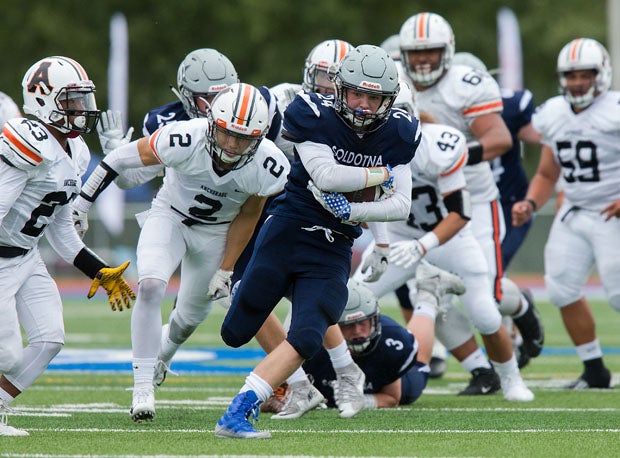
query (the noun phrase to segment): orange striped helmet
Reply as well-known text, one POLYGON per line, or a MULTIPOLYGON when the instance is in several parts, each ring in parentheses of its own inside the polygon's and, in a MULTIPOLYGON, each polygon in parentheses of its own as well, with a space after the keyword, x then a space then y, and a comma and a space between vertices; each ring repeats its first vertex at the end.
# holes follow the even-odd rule
POLYGON ((44 123, 49 125, 71 137, 77 136, 81 133, 90 133, 95 127, 98 121, 100 113, 97 109, 95 97, 95 86, 79 63, 70 58, 61 56, 52 56, 40 60, 31 66, 27 71, 22 81, 24 103, 23 107, 24 113, 32 115, 44 123))
POLYGON ((351 44, 345 41, 336 39, 330 39, 322 42, 315 46, 309 54, 306 59, 304 67, 302 89, 307 92, 313 92, 334 93, 334 89, 333 85, 330 81, 331 77, 335 72, 338 66, 347 53, 353 48, 351 44))
POLYGON ((269 129, 269 112, 267 103, 262 95, 254 86, 243 83, 235 83, 222 90, 213 100, 209 114, 208 112, 209 125, 206 138, 206 147, 216 163, 221 168, 228 170, 239 169, 245 165, 251 160, 259 145, 269 129))
POLYGON ((612 77, 612 69, 609 55, 604 46, 594 39, 586 38, 577 38, 565 45, 559 53, 557 64, 557 72, 559 81, 560 91, 571 104, 579 108, 584 108, 591 104, 595 96, 606 91, 610 88, 612 77), (596 76, 595 84, 583 95, 572 95, 567 89, 567 80, 565 74, 577 70, 596 70, 596 76))
POLYGON ((402 26, 399 33, 401 55, 403 64, 414 83, 424 86, 431 86, 439 79, 450 66, 455 52, 455 43, 453 30, 448 22, 441 16, 434 13, 424 12, 415 15, 406 20, 402 26), (441 60, 437 68, 426 69, 414 68, 409 64, 408 51, 412 51, 443 48, 441 60))

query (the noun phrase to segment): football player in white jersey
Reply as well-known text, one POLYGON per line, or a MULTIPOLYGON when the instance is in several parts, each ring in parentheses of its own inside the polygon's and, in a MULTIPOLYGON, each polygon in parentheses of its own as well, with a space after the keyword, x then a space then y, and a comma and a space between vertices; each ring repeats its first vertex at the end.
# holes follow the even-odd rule
POLYGON ((22 117, 22 115, 17 105, 12 98, 3 92, 0 92, 0 130, 8 120, 15 118, 22 117))
POLYGON ((22 82, 25 113, 37 119, 13 118, 4 125, 0 145, 0 338, 0 437, 29 434, 6 424, 8 404, 31 385, 45 370, 64 343, 64 330, 61 299, 58 288, 42 261, 37 245, 44 234, 57 254, 94 280, 87 297, 92 297, 100 285, 107 291, 112 310, 130 308, 134 293, 121 276, 129 262, 112 269, 84 245, 73 227, 69 202, 79 193, 82 176, 90 159, 88 147, 80 135, 94 130, 99 116, 94 95, 95 87, 80 64, 67 57, 53 56, 39 60, 27 70, 22 82), (22 349, 21 324, 29 344, 22 349))
MULTIPOLYGON (((534 309, 512 281, 503 276, 501 253, 501 243, 505 230, 498 190, 489 162, 505 153, 513 145, 510 133, 501 117, 502 101, 498 84, 488 73, 463 65, 451 65, 454 54, 454 36, 451 26, 442 16, 426 12, 414 15, 405 21, 399 33, 403 67, 418 93, 417 101, 419 110, 430 113, 438 122, 455 127, 465 134, 468 141, 469 159, 464 171, 472 201, 472 229, 485 254, 489 270, 493 293, 503 313, 520 315, 524 327, 533 328, 539 325, 534 309)), ((533 335, 532 347, 538 346, 542 350, 542 329, 528 329, 523 335, 533 335)))
MULTIPOLYGON (((466 288, 461 301, 470 318, 483 337, 489 356, 497 369, 505 398, 510 401, 532 401, 534 396, 524 384, 512 359, 512 347, 505 341, 510 339, 501 323, 501 317, 491 293, 485 259, 468 223, 471 217, 471 209, 463 169, 468 158, 465 136, 456 129, 449 126, 422 122, 422 142, 411 164, 413 182, 412 189, 412 206, 407 221, 391 222, 387 224, 392 251, 386 273, 373 283, 364 283, 377 297, 381 297, 414 278, 419 261, 423 258, 443 269, 456 273, 462 278, 466 288), (410 256, 412 244, 418 256, 410 256)), ((462 345, 470 335, 468 319, 455 307, 449 306, 445 318, 436 321, 437 336, 450 351, 462 345), (455 340, 452 336, 454 330, 466 329, 465 340, 458 340, 463 333, 459 332, 455 340)), ((477 362, 478 367, 490 369, 489 362, 485 359, 477 362)), ((353 278, 362 281, 362 268, 358 269, 353 278)), ((368 247, 362 258, 369 256, 374 247, 368 247)), ((401 89, 407 87, 404 81, 401 89)), ((416 308, 413 316, 420 311, 416 308)))
POLYGON ((611 388, 611 376, 602 359, 603 354, 595 332, 595 322, 592 311, 583 293, 583 288, 592 268, 596 266, 610 304, 616 311, 620 311, 620 246, 616 242, 620 236, 620 92, 609 90, 612 78, 610 58, 605 48, 597 41, 587 38, 578 38, 565 45, 559 53, 557 64, 557 74, 562 95, 551 98, 540 107, 532 118, 533 125, 543 136, 541 158, 524 200, 514 204, 512 212, 514 225, 524 224, 553 194, 556 183, 561 180, 564 200, 555 217, 545 248, 545 281, 551 302, 559 308, 566 329, 584 366, 582 375, 567 387, 572 389, 611 388))
POLYGON ((158 358, 167 366, 179 347, 208 315, 215 300, 228 296, 235 262, 250 238, 267 197, 280 192, 285 185, 290 165, 284 154, 270 141, 264 138, 269 126, 268 106, 259 91, 249 84, 236 83, 220 92, 213 101, 209 116, 163 126, 153 134, 119 148, 107 155, 90 176, 75 204, 79 210, 86 211, 119 170, 146 166, 162 163, 167 169, 162 186, 154 200, 142 228, 137 249, 139 290, 131 325, 134 377, 133 401, 130 415, 135 422, 153 420, 155 408, 153 379, 158 358), (176 305, 169 318, 169 335, 162 335, 161 305, 169 279, 181 264, 181 281, 176 305))

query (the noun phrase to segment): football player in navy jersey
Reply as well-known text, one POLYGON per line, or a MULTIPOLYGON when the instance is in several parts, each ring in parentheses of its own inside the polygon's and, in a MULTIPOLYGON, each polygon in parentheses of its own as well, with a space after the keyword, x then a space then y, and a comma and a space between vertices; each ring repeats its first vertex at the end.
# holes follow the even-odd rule
MULTIPOLYGON (((365 408, 369 409, 394 407, 413 403, 418 399, 427 383, 434 332, 434 317, 431 311, 430 317, 427 311, 435 309, 439 301, 439 296, 447 292, 460 293, 464 291, 463 281, 457 276, 441 270, 425 262, 416 270, 416 282, 417 290, 415 318, 410 319, 411 332, 391 318, 380 314, 377 298, 366 286, 352 279, 348 283, 348 298, 346 306, 338 322, 353 357, 365 374, 365 408)), ((326 350, 322 349, 317 355, 303 364, 304 369, 313 376, 314 383, 326 399, 328 407, 334 407, 336 403, 333 388, 337 379, 326 350)))
MULTIPOLYGON (((236 348, 243 345, 253 337, 281 298, 292 288, 292 317, 286 340, 264 358, 248 376, 244 385, 216 426, 215 437, 234 438, 267 438, 271 433, 255 430, 250 417, 257 419, 259 406, 290 375, 307 359, 313 356, 320 350, 327 327, 337 322, 346 304, 353 240, 361 234, 360 221, 376 222, 406 219, 411 203, 411 173, 409 165, 421 138, 418 121, 402 110, 391 109, 399 88, 397 68, 387 53, 376 46, 362 45, 348 52, 334 76, 336 95, 300 93, 288 107, 284 115, 283 135, 294 143, 295 157, 284 192, 269 206, 270 217, 261 228, 254 252, 222 325, 221 333, 225 343, 236 348), (381 185, 386 191, 382 199, 370 202, 349 202, 342 193, 381 185)), ((341 417, 354 417, 364 406, 349 402, 348 392, 352 387, 341 383, 344 367, 336 370, 337 379, 336 392, 341 417)), ((354 387, 364 384, 364 374, 360 373, 348 378, 354 387)), ((381 238, 377 229, 375 238, 381 238)))

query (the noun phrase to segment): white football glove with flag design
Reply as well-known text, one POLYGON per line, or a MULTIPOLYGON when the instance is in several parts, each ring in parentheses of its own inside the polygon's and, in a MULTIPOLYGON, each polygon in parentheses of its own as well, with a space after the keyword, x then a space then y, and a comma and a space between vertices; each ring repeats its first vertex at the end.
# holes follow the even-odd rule
POLYGON ((312 193, 315 199, 328 211, 336 217, 347 221, 351 214, 351 207, 349 202, 343 194, 338 192, 325 192, 316 187, 310 179, 308 182, 308 188, 312 193))

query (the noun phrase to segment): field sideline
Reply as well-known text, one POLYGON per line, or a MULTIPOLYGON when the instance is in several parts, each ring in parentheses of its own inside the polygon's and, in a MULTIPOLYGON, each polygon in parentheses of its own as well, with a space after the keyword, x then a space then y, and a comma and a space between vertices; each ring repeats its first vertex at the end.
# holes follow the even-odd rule
MULTIPOLYGON (((65 347, 50 370, 13 403, 17 412, 10 417, 10 423, 30 431, 30 437, 0 438, 0 457, 118 457, 151 456, 173 457, 204 456, 412 456, 592 457, 620 456, 620 397, 617 389, 574 392, 563 390, 561 386, 579 375, 581 366, 568 342, 557 312, 549 303, 540 302, 538 306, 546 326, 546 350, 523 371, 523 376, 536 395, 535 402, 525 404, 507 403, 500 394, 482 397, 460 397, 455 395, 467 382, 468 376, 453 359, 449 361, 448 370, 443 379, 431 380, 424 394, 414 405, 390 410, 363 411, 353 419, 339 419, 335 410, 316 410, 297 420, 277 421, 262 413, 257 428, 272 431, 273 439, 258 441, 214 439, 213 426, 243 382, 243 378, 263 355, 254 342, 239 350, 225 349, 219 338, 219 326, 224 315, 223 308, 214 307, 212 314, 191 339, 172 367, 180 372, 178 377, 171 376, 157 393, 157 413, 154 423, 134 424, 129 417, 132 379, 128 364, 129 346, 129 313, 112 313, 101 294, 91 301, 80 299, 83 290, 69 293, 65 308, 67 339, 65 347), (85 367, 93 358, 101 367, 85 367), (112 359, 117 366, 105 367, 112 359)), ((599 301, 592 304, 597 318, 599 337, 606 353, 606 362, 614 374, 614 382, 620 386, 620 316, 604 303, 599 301)), ((398 309, 391 299, 382 302, 382 312, 398 318, 398 309)), ((166 301, 162 315, 169 313, 172 295, 166 301)), ((283 306, 278 308, 279 315, 286 311, 283 306)))

